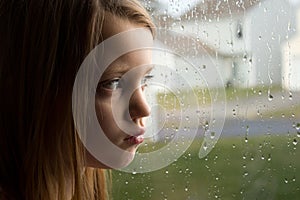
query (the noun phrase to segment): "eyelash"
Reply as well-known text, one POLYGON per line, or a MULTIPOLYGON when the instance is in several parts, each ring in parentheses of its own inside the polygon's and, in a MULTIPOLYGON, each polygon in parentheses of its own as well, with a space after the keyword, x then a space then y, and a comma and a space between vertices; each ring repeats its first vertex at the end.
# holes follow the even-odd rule
MULTIPOLYGON (((113 91, 118 89, 122 88, 122 84, 123 84, 125 83, 120 82, 121 78, 112 78, 114 79, 107 80, 100 83, 99 86, 104 89, 113 91)), ((141 86, 143 87, 147 86, 147 82, 153 78, 155 76, 151 75, 146 75, 141 81, 141 86)))

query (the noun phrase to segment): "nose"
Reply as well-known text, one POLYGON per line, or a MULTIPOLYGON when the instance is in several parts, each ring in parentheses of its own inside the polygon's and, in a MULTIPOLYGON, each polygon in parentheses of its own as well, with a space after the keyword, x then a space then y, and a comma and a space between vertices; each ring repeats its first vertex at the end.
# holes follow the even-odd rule
POLYGON ((136 123, 140 123, 139 125, 145 126, 144 125, 141 119, 150 115, 151 111, 149 106, 146 100, 144 92, 144 87, 138 87, 140 88, 136 89, 131 97, 129 104, 129 112, 132 120, 136 123))

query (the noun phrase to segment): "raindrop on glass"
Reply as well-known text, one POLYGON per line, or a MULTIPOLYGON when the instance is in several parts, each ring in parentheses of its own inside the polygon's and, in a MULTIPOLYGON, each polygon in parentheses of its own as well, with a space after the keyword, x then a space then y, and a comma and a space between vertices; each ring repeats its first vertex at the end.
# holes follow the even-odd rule
POLYGON ((207 144, 208 143, 204 142, 203 147, 204 150, 206 151, 208 147, 207 148, 207 144))
POLYGON ((243 61, 246 62, 247 60, 247 56, 246 52, 243 56, 243 61))
POLYGON ((293 98, 292 94, 293 93, 289 92, 289 100, 292 100, 293 98))
POLYGON ((244 172, 243 176, 245 177, 249 175, 249 173, 248 172, 244 172))
POLYGON ((211 136, 210 134, 211 139, 214 139, 215 137, 215 132, 211 132, 211 136))
POLYGON ((273 100, 273 98, 272 94, 269 94, 268 96, 268 100, 271 101, 273 100))
POLYGON ((260 91, 259 89, 258 94, 261 95, 262 93, 261 89, 260 91))
POLYGON ((284 180, 284 183, 288 184, 286 183, 288 183, 288 179, 286 177, 284 180))
POLYGON ((186 193, 188 191, 188 187, 186 186, 184 190, 185 190, 186 193))
POLYGON ((233 109, 232 112, 233 112, 233 116, 236 116, 236 109, 233 109))
POLYGON ((246 155, 245 154, 241 157, 245 160, 246 159, 246 155))
POLYGON ((299 131, 300 131, 300 123, 297 123, 295 127, 296 130, 299 131))
POLYGON ((271 161, 271 155, 269 153, 267 160, 267 161, 271 161))
POLYGON ((298 142, 297 139, 294 139, 293 141, 293 145, 295 145, 296 146, 298 142))

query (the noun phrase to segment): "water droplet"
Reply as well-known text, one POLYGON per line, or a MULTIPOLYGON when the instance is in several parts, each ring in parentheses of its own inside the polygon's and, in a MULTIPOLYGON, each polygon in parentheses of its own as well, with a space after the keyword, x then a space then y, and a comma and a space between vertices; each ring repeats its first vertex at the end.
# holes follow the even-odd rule
POLYGON ((206 151, 208 147, 207 148, 207 144, 208 143, 204 142, 203 147, 204 150, 206 151))
POLYGON ((296 130, 299 131, 300 131, 300 123, 297 123, 295 127, 296 130))
POLYGON ((252 64, 252 58, 250 58, 249 61, 248 61, 251 66, 252 64))
POLYGON ((133 171, 132 174, 135 175, 138 173, 135 171, 133 171))
POLYGON ((244 189, 243 187, 240 191, 240 194, 243 194, 244 193, 244 189))
POLYGON ((233 111, 233 116, 236 116, 236 109, 231 110, 233 111))
POLYGON ((268 100, 271 101, 273 100, 273 97, 270 93, 268 96, 268 100))
POLYGON ((248 172, 244 172, 243 176, 245 177, 249 175, 249 173, 248 172))
POLYGON ((289 92, 289 100, 292 100, 293 98, 292 94, 293 93, 289 92))
POLYGON ((286 178, 285 177, 284 181, 287 185, 288 182, 288 179, 286 178))
POLYGON ((261 40, 262 38, 262 36, 259 36, 258 39, 261 40))
POLYGON ((186 186, 184 190, 187 192, 188 191, 188 187, 186 186))
POLYGON ((125 181, 126 186, 129 182, 127 181, 125 181))
POLYGON ((257 116, 261 115, 260 110, 257 110, 257 116))
POLYGON ((185 27, 183 26, 185 25, 181 25, 181 30, 184 30, 185 27))
POLYGON ((168 174, 169 173, 167 169, 165 172, 165 174, 168 174))
POLYGON ((271 161, 271 155, 269 153, 267 161, 271 161))
POLYGON ((234 145, 233 143, 232 148, 235 149, 236 147, 235 143, 234 145))
POLYGON ((210 134, 211 139, 214 139, 215 137, 215 132, 211 132, 211 136, 210 134))
POLYGON ((245 143, 248 143, 248 137, 245 137, 245 143))
POLYGON ((261 95, 262 93, 261 89, 260 91, 259 89, 258 94, 261 95))
POLYGON ((245 52, 243 56, 243 61, 246 62, 247 60, 247 54, 245 52))
POLYGON ((298 142, 297 139, 294 139, 293 141, 293 145, 295 145, 296 146, 298 142))

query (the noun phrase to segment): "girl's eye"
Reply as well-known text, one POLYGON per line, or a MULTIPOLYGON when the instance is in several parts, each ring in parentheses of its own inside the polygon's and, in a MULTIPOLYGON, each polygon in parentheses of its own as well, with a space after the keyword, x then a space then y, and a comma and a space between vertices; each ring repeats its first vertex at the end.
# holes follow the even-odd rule
POLYGON ((146 85, 147 87, 148 82, 152 80, 151 79, 155 76, 151 75, 146 75, 141 81, 141 86, 145 87, 146 85))
MULTIPOLYGON (((127 85, 126 84, 121 78, 116 78, 108 80, 107 80, 100 83, 98 87, 100 86, 100 87, 104 89, 113 91, 119 89, 120 89, 127 85)), ((141 81, 140 86, 143 87, 147 86, 148 82, 153 78, 153 75, 145 75, 141 81)))
POLYGON ((119 88, 121 88, 120 79, 121 78, 116 78, 114 79, 109 80, 102 82, 104 83, 100 83, 100 86, 105 89, 111 90, 115 90, 119 88))

